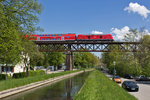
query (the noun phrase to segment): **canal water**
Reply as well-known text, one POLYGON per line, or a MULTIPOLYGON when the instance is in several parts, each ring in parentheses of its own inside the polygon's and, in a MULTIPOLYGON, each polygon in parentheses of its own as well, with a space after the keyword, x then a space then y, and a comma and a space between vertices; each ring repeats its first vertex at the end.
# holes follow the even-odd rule
POLYGON ((53 84, 48 84, 42 87, 35 89, 34 89, 24 92, 8 97, 1 100, 73 100, 73 98, 74 94, 78 92, 84 83, 85 80, 88 76, 90 72, 85 72, 83 73, 82 73, 73 77, 63 80, 53 84))

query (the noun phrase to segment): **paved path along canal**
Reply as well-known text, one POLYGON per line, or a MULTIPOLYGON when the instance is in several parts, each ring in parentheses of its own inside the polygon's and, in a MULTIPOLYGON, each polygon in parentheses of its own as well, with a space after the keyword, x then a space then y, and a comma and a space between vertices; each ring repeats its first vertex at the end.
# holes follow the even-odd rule
POLYGON ((46 85, 40 88, 34 89, 24 92, 17 94, 0 100, 73 100, 73 95, 79 91, 88 75, 89 75, 90 72, 85 72, 83 73, 82 73, 73 77, 63 80, 54 84, 49 85, 49 84, 46 85))

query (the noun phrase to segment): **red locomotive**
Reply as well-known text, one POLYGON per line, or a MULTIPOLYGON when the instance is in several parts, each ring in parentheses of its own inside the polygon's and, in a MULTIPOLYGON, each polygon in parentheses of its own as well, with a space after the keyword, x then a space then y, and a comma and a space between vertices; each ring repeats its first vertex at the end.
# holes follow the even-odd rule
POLYGON ((111 34, 101 35, 88 35, 78 34, 80 35, 72 34, 43 34, 39 35, 26 35, 27 38, 28 36, 30 40, 41 41, 65 41, 78 40, 76 41, 85 40, 92 40, 107 41, 113 41, 113 36, 111 34))
POLYGON ((113 38, 111 34, 101 35, 84 35, 80 34, 77 36, 77 40, 113 40, 113 38))

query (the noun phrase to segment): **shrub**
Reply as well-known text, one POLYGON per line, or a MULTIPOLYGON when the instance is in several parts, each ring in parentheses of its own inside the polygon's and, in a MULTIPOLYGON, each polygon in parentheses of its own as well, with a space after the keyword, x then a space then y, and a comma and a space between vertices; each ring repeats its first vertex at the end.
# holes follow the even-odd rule
POLYGON ((45 71, 41 70, 38 70, 34 71, 29 71, 29 76, 32 76, 41 75, 45 74, 45 71))
POLYGON ((15 73, 13 74, 13 78, 22 78, 27 77, 26 72, 21 72, 19 73, 15 73))
POLYGON ((6 74, 0 74, 0 80, 6 80, 9 76, 6 74))

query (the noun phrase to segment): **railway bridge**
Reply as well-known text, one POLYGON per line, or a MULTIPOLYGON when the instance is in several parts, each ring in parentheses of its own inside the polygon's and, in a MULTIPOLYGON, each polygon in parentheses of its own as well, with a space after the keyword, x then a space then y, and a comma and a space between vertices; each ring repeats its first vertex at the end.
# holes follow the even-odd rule
POLYGON ((141 43, 139 42, 123 42, 107 41, 86 41, 88 40, 80 41, 46 41, 42 40, 44 41, 35 41, 36 45, 37 44, 39 51, 44 52, 65 52, 66 54, 66 66, 67 66, 66 70, 72 70, 72 64, 73 56, 73 52, 111 52, 115 50, 115 51, 120 52, 136 52, 138 48, 139 48, 141 43))

